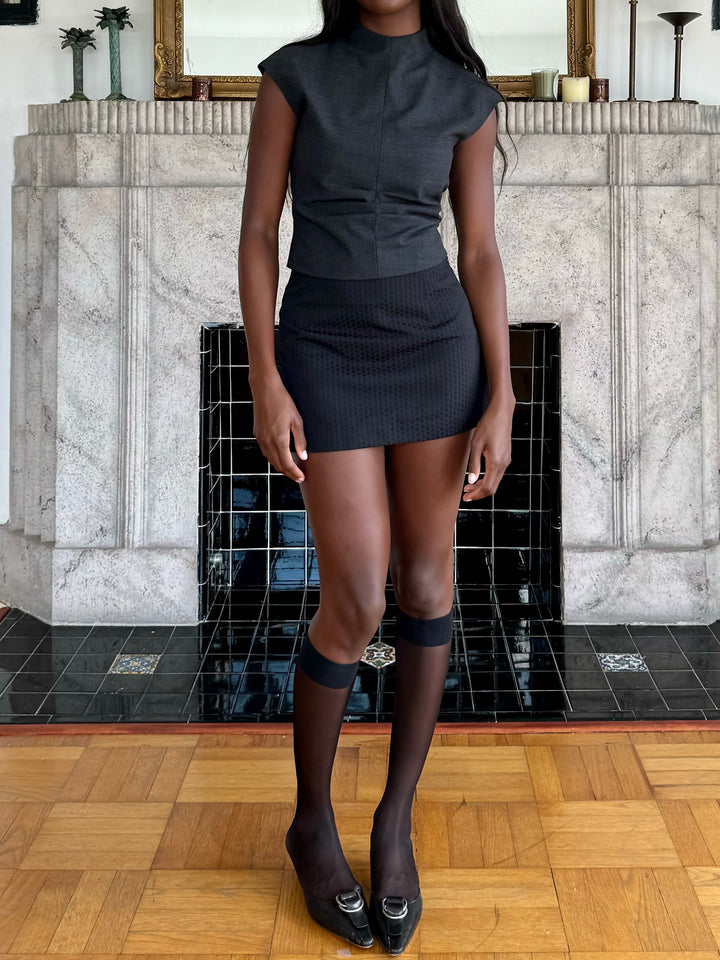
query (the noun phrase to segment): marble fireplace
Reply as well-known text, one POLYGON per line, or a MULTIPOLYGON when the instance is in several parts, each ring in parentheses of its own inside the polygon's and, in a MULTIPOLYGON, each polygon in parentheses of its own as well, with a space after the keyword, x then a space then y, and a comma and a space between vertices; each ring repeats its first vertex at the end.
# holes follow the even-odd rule
MULTIPOLYGON (((0 527, 0 598, 53 624, 196 624, 198 617, 199 330, 202 324, 240 324, 236 255, 252 102, 95 102, 30 106, 28 134, 16 139, 13 199, 13 280, 10 522, 0 527)), ((511 165, 496 206, 497 235, 506 273, 510 323, 559 324, 561 346, 560 393, 562 518, 561 549, 562 620, 569 622, 706 623, 720 617, 720 500, 718 243, 720 231, 720 106, 617 103, 605 104, 511 103, 499 121, 511 165)), ((454 226, 446 195, 440 229, 452 263, 455 255, 454 226)), ((292 222, 288 207, 281 222, 281 295, 292 222)))

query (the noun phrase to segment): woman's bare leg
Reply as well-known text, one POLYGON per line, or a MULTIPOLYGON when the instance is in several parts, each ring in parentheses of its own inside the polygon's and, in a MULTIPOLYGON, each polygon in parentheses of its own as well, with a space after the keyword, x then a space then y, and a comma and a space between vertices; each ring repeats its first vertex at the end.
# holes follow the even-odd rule
POLYGON ((305 639, 316 652, 306 662, 308 673, 298 657, 295 667, 293 705, 294 754, 297 779, 297 810, 285 840, 301 884, 314 895, 326 899, 357 885, 338 839, 330 795, 331 774, 343 715, 361 655, 375 633, 384 611, 390 540, 384 447, 370 447, 353 450, 310 453, 307 461, 298 461, 306 476, 301 488, 317 555, 320 584, 320 602, 305 639), (346 686, 328 686, 324 671, 347 677, 346 686))
POLYGON ((446 680, 452 635, 453 575, 453 535, 467 464, 472 430, 449 438, 389 446, 388 485, 391 526, 390 572, 400 613, 396 625, 396 689, 386 788, 375 813, 371 838, 371 875, 373 892, 378 899, 391 894, 413 899, 420 890, 410 836, 413 795, 430 746, 446 680))

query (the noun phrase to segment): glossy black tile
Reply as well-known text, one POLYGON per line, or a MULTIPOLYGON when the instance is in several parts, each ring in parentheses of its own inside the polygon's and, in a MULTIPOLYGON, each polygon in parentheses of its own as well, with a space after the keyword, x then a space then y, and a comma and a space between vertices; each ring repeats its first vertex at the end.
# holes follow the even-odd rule
POLYGON ((668 689, 701 689, 702 685, 698 676, 691 670, 672 670, 656 669, 650 665, 652 678, 659 689, 663 690, 668 689))
POLYGON ((705 653, 709 655, 716 655, 720 654, 720 639, 712 633, 700 633, 696 634, 690 633, 686 634, 677 632, 677 628, 672 628, 672 634, 678 645, 687 655, 705 653))
POLYGON ((682 638, 689 639, 693 637, 711 637, 714 633, 710 625, 700 624, 678 624, 669 626, 670 631, 677 639, 682 638))
POLYGON ((27 658, 19 669, 23 673, 50 673, 58 675, 66 668, 73 659, 75 655, 74 653, 40 652, 36 651, 27 658))
POLYGON ((73 658, 68 665, 67 670, 73 673, 85 672, 92 673, 106 673, 115 659, 116 653, 111 651, 107 653, 95 652, 97 653, 85 653, 81 649, 73 658))
POLYGON ((145 691, 151 678, 152 674, 121 674, 115 673, 106 675, 97 691, 99 694, 110 693, 141 693, 145 691))
POLYGON ((203 664, 206 658, 204 654, 199 652, 192 654, 186 654, 166 653, 162 655, 154 672, 155 676, 169 673, 180 674, 197 674, 203 670, 203 664))
POLYGON ((0 676, 13 674, 21 669, 21 668, 28 660, 32 655, 32 653, 22 652, 4 654, 0 652, 0 676))
POLYGON ((48 690, 22 691, 15 689, 14 681, 7 685, 0 695, 0 718, 4 723, 9 718, 22 715, 32 715, 36 712, 47 695, 48 690))
POLYGON ((41 704, 41 711, 53 715, 77 715, 85 713, 93 697, 93 693, 71 692, 63 692, 52 690, 41 704))
POLYGON ((184 694, 186 699, 195 685, 197 676, 196 674, 165 673, 158 675, 157 673, 150 678, 145 691, 147 693, 168 695, 171 694, 177 695, 184 694))
POLYGON ((667 625, 659 624, 627 624, 628 630, 636 641, 640 638, 666 638, 671 636, 667 625))
POLYGON ((88 632, 87 637, 88 641, 103 637, 111 638, 115 639, 120 638, 127 640, 135 628, 133 627, 126 627, 114 625, 101 625, 93 625, 88 632))
POLYGON ((93 694, 88 703, 87 712, 101 716, 118 716, 125 713, 132 713, 140 700, 142 693, 118 692, 100 692, 93 694))
POLYGON ((83 641, 78 649, 77 654, 81 656, 88 655, 107 655, 113 657, 122 651, 129 638, 129 634, 124 635, 98 634, 90 633, 83 641))
POLYGON ((665 705, 663 698, 657 689, 653 688, 645 688, 613 687, 613 692, 620 708, 636 710, 641 709, 662 709, 665 705))
POLYGON ((637 653, 638 650, 633 639, 627 631, 614 634, 595 634, 589 630, 592 644, 597 653, 637 653))
POLYGON ((601 670, 580 670, 568 669, 561 676, 562 682, 567 690, 609 690, 610 686, 605 672, 601 670))
MULTIPOLYGON (((598 710, 571 710, 565 711, 565 717, 569 722, 580 721, 602 721, 621 720, 630 721, 640 719, 633 710, 619 709, 606 711, 598 710)), ((662 719, 668 719, 667 711, 662 719)))
POLYGON ((552 710, 561 711, 569 706, 569 701, 565 693, 561 690, 521 690, 518 695, 519 703, 522 709, 532 713, 544 713, 552 710))
MULTIPOLYGON (((292 719, 293 666, 301 637, 320 599, 316 587, 271 591, 259 586, 257 591, 237 589, 218 602, 218 612, 227 614, 226 620, 189 627, 136 628, 138 632, 79 630, 80 636, 45 637, 30 653, 0 654, 0 722, 78 722, 76 718, 126 722, 221 721, 244 723, 292 719), (107 674, 119 642, 125 655, 128 640, 137 640, 137 655, 165 645, 154 674, 107 674), (107 665, 88 673, 85 667, 99 660, 107 665)), ((492 597, 493 585, 457 587, 453 643, 440 716, 440 722, 567 719, 720 718, 720 665, 716 648, 707 649, 708 633, 700 632, 684 637, 688 643, 700 640, 702 649, 684 651, 668 629, 659 636, 635 636, 636 655, 644 655, 647 671, 602 669, 594 643, 627 641, 615 624, 606 637, 590 636, 593 626, 563 625, 534 618, 475 620, 463 612, 479 604, 464 602, 492 597), (682 659, 687 668, 672 667, 682 659)), ((381 669, 362 663, 345 712, 347 722, 385 722, 392 717, 397 670, 392 663, 381 669)), ((390 600, 387 613, 376 636, 392 646, 394 601, 390 600)), ((514 595, 507 587, 504 598, 514 595)))
POLYGON ((696 709, 715 709, 717 705, 707 692, 700 688, 694 689, 677 689, 665 688, 661 690, 661 695, 665 703, 670 710, 696 709))
POLYGON ((667 711, 639 708, 634 711, 636 720, 698 720, 707 719, 704 711, 699 709, 695 710, 679 710, 667 711))
POLYGON ((57 678, 54 673, 26 673, 21 671, 16 674, 13 679, 9 689, 16 693, 33 692, 43 691, 48 692, 54 684, 57 678))
POLYGON ((107 674, 98 672, 97 673, 83 672, 77 673, 66 670, 57 680, 52 688, 53 692, 72 693, 96 693, 107 674))
POLYGON ((122 654, 162 654, 165 650, 170 642, 170 636, 154 636, 132 635, 126 642, 122 648, 122 654))
POLYGON ((40 636, 32 637, 24 637, 10 633, 6 633, 0 640, 0 655, 23 654, 27 657, 36 649, 41 640, 40 636))
POLYGON ((614 691, 630 689, 634 690, 649 689, 655 689, 655 684, 652 675, 650 671, 605 671, 604 674, 614 691))
POLYGON ((132 716, 133 720, 144 718, 161 722, 161 718, 170 718, 175 721, 183 714, 188 700, 188 696, 181 693, 173 693, 148 692, 139 700, 132 716))
POLYGON ((597 689, 593 690, 568 690, 567 695, 571 710, 606 710, 619 709, 619 704, 613 692, 609 689, 604 690, 597 689))

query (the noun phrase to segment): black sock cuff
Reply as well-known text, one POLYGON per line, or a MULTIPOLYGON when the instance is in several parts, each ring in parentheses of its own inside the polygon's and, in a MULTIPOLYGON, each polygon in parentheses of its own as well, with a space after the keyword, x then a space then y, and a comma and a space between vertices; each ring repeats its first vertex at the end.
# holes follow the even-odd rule
POLYGON ((414 617, 406 614, 398 607, 396 617, 396 635, 410 643, 425 646, 433 646, 442 645, 450 642, 452 638, 453 608, 446 614, 436 618, 424 619, 414 617))
POLYGON ((311 644, 307 628, 304 633, 298 657, 298 661, 304 671, 312 680, 324 686, 340 689, 351 685, 358 671, 360 659, 349 663, 342 663, 331 660, 325 656, 311 644))

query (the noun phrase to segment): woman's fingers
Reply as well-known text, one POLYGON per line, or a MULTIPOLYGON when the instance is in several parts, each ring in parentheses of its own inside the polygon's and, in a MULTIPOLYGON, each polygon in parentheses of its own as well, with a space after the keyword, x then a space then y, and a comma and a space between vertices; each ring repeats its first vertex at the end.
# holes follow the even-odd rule
POLYGON ((290 450, 290 431, 288 430, 282 442, 278 440, 275 446, 279 467, 276 468, 287 477, 298 482, 302 482, 305 479, 304 474, 297 465, 290 450))
POLYGON ((463 489, 463 501, 476 500, 494 494, 510 461, 510 457, 492 456, 490 443, 486 442, 484 446, 479 442, 473 449, 470 455, 468 480, 463 489), (480 457, 482 453, 485 463, 485 471, 483 477, 478 479, 480 468, 480 457))
POLYGON ((296 450, 301 459, 307 459, 306 439, 304 432, 302 420, 292 421, 290 427, 294 438, 294 442, 296 450))

